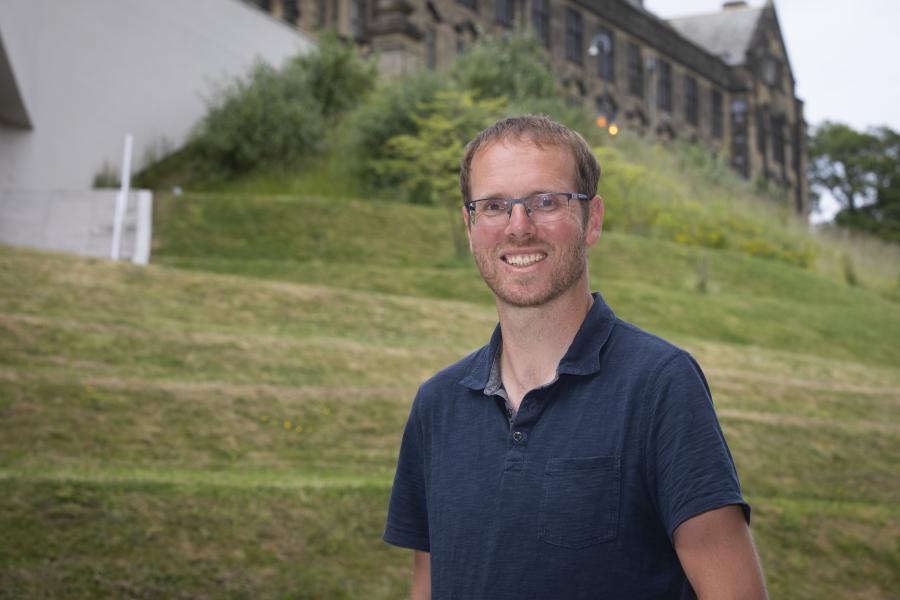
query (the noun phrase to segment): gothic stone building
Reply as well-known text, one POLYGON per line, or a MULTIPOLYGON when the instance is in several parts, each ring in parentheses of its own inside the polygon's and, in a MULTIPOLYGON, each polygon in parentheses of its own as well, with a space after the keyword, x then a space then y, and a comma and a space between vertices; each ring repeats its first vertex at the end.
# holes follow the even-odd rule
POLYGON ((809 211, 803 102, 795 96, 795 84, 774 5, 769 0, 762 6, 750 6, 744 1, 728 1, 716 12, 663 20, 646 10, 642 0, 255 0, 261 8, 307 32, 333 27, 339 34, 377 52, 386 72, 402 72, 421 67, 443 69, 481 34, 498 34, 516 27, 530 28, 544 44, 565 94, 595 113, 599 125, 629 128, 658 139, 683 138, 702 143, 718 153, 726 153, 733 168, 745 178, 765 180, 783 188, 797 213, 805 216, 809 211))

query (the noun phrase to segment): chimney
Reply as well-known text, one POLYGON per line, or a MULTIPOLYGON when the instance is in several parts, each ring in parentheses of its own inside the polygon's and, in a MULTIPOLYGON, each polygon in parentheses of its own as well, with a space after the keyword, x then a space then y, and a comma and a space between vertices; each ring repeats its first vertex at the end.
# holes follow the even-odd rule
POLYGON ((722 6, 723 10, 728 10, 737 9, 748 8, 747 2, 743 0, 731 0, 723 2, 722 6))

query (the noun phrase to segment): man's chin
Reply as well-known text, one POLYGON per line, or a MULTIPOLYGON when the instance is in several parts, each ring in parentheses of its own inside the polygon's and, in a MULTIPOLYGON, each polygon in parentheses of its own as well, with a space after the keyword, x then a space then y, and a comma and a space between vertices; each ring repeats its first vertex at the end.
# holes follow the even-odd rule
POLYGON ((557 290, 510 289, 498 286, 490 286, 498 300, 502 303, 515 308, 535 308, 545 305, 560 296, 561 292, 557 290))

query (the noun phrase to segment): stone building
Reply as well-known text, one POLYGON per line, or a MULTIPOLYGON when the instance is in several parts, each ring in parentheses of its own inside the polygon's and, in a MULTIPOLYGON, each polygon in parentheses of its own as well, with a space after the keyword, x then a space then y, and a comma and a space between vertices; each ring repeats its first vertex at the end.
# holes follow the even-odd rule
POLYGON ((517 27, 529 28, 546 46, 553 68, 567 96, 594 112, 599 126, 631 129, 657 139, 683 138, 703 144, 717 153, 725 153, 734 169, 749 180, 764 180, 783 189, 796 212, 805 216, 809 213, 809 191, 806 176, 806 135, 802 101, 795 96, 795 83, 773 1, 754 7, 742 1, 726 1, 717 12, 664 20, 645 9, 642 0, 254 0, 263 9, 307 31, 329 28, 379 54, 385 72, 403 72, 422 66, 443 69, 482 34, 499 34, 517 27))

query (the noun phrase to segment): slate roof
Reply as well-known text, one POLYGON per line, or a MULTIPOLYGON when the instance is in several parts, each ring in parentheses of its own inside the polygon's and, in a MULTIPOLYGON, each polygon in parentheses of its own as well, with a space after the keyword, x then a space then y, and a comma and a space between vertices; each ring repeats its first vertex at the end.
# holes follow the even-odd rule
POLYGON ((668 20, 669 24, 683 36, 697 44, 709 52, 722 58, 728 65, 732 66, 744 64, 746 60, 746 53, 765 7, 741 7, 724 9, 718 12, 681 17, 668 20))

